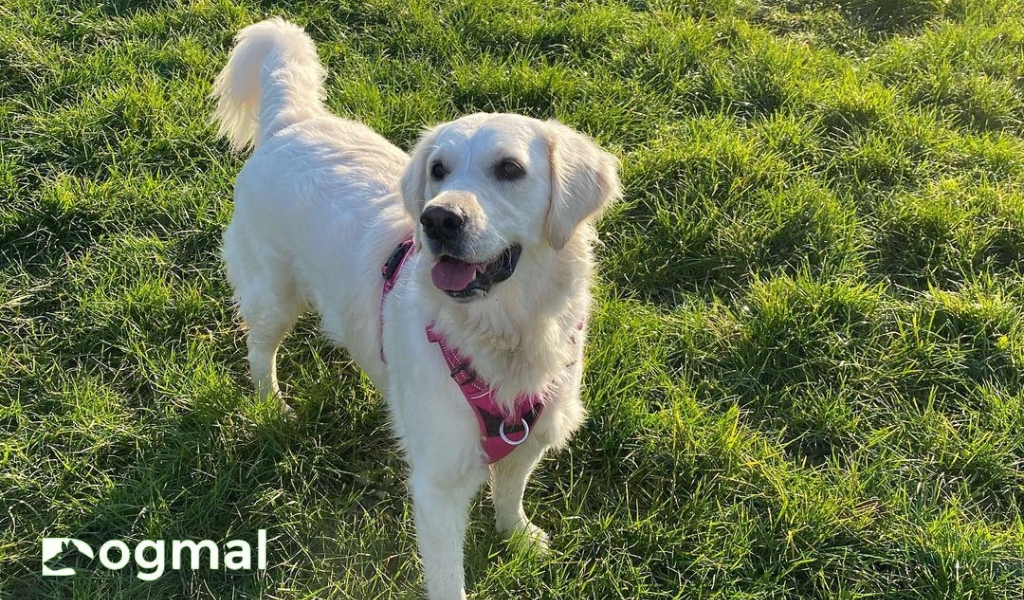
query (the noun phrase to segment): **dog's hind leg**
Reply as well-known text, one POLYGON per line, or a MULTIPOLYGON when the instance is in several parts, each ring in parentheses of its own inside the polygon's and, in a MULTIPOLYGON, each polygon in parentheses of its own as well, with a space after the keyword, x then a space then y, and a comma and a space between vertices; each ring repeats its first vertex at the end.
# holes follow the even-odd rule
MULTIPOLYGON (((281 398, 276 371, 276 356, 278 348, 287 334, 294 326, 299 316, 308 309, 287 267, 274 257, 260 256, 256 248, 239 246, 230 227, 225 236, 224 254, 228 278, 234 288, 239 312, 248 329, 247 336, 248 360, 254 388, 260 397, 273 396, 281 398)), ((288 406, 281 399, 282 410, 288 410, 288 406)))
MULTIPOLYGON (((271 395, 281 398, 276 369, 276 356, 278 348, 289 331, 293 328, 298 317, 303 311, 302 301, 285 293, 275 293, 270 297, 262 297, 250 298, 249 303, 240 298, 240 311, 248 327, 247 342, 249 364, 254 387, 260 397, 271 395)), ((282 408, 287 409, 287 405, 282 401, 282 408)))
POLYGON ((539 461, 545 449, 544 444, 524 444, 506 457, 491 466, 491 493, 496 515, 496 526, 498 531, 511 538, 517 535, 523 535, 526 541, 539 550, 546 550, 548 542, 548 536, 543 530, 531 523, 524 511, 522 502, 528 477, 539 461))

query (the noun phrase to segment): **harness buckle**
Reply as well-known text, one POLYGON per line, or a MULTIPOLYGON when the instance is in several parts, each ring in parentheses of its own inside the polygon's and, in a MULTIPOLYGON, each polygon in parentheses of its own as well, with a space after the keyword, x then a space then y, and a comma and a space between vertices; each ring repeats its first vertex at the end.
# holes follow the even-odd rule
POLYGON ((469 364, 468 361, 463 361, 450 371, 451 378, 461 385, 468 385, 477 380, 476 372, 469 368, 469 364), (463 381, 459 381, 458 376, 463 373, 467 378, 463 381))

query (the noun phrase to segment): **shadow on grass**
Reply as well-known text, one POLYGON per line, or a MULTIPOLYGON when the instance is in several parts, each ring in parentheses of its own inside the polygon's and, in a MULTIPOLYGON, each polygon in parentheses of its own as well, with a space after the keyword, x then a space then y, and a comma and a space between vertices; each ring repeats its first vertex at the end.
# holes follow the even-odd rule
POLYGON ((871 41, 878 41, 902 34, 915 34, 933 20, 946 17, 963 19, 969 1, 929 0, 789 0, 782 5, 790 12, 812 14, 825 12, 830 9, 838 11, 849 30, 863 32, 871 41))
MULTIPOLYGON (((384 544, 395 542, 392 535, 347 556, 338 556, 335 537, 358 534, 364 519, 403 528, 405 492, 396 475, 404 469, 391 438, 380 402, 363 388, 319 380, 303 386, 303 394, 314 400, 296 400, 296 418, 282 417, 272 402, 255 404, 226 381, 201 384, 185 398, 170 397, 159 381, 152 382, 147 393, 137 396, 139 386, 132 386, 129 431, 102 441, 103 447, 78 483, 72 474, 65 485, 72 497, 51 499, 73 514, 61 518, 59 532, 30 508, 39 490, 13 490, 5 500, 13 516, 42 535, 68 536, 83 540, 96 549, 109 539, 124 539, 132 549, 140 540, 210 539, 220 547, 228 539, 245 539, 254 545, 258 528, 269 530, 269 569, 279 572, 273 576, 257 571, 235 573, 224 570, 172 571, 168 544, 165 573, 153 583, 137 579, 135 566, 110 573, 93 560, 74 578, 43 578, 38 571, 38 540, 19 540, 24 546, 5 591, 24 597, 184 597, 206 592, 218 597, 260 597, 286 571, 292 586, 314 590, 330 586, 337 573, 371 576, 394 568, 397 581, 409 576, 404 557, 387 556, 384 544), (84 502, 73 498, 94 485, 98 476, 104 489, 86 493, 84 502)), ((43 403, 29 409, 50 423, 76 422, 70 411, 82 410, 71 402, 43 403)), ((313 361, 306 352, 329 357, 332 352, 302 346, 282 363, 282 376, 306 381, 308 374, 294 373, 296 365, 313 361)), ((77 444, 59 432, 67 428, 58 425, 39 460, 49 460, 77 444)), ((349 379, 360 376, 350 367, 342 373, 349 379)))

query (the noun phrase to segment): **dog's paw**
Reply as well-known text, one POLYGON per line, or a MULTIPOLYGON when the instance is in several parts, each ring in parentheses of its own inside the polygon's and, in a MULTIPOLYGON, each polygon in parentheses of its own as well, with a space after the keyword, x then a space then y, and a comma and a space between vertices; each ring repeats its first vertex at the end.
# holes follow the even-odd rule
POLYGON ((548 552, 550 545, 550 537, 544 530, 529 522, 526 527, 520 534, 525 537, 536 550, 543 552, 548 552))
POLYGON ((282 418, 291 419, 297 419, 297 414, 294 408, 285 400, 283 396, 279 395, 278 394, 277 399, 279 402, 279 411, 282 418))
POLYGON ((513 526, 502 531, 511 546, 531 552, 537 553, 542 555, 549 553, 549 544, 550 538, 546 532, 529 521, 524 522, 518 522, 513 526))

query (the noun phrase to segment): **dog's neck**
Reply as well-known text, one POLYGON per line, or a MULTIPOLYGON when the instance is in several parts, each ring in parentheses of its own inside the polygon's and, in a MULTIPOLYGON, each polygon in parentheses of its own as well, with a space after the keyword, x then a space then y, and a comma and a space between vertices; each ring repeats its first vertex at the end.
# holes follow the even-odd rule
POLYGON ((436 305, 435 328, 442 332, 453 346, 472 361, 475 369, 497 393, 499 403, 512 403, 519 394, 543 393, 565 372, 565 365, 576 361, 583 340, 575 341, 577 325, 586 318, 590 303, 591 257, 595 234, 585 225, 561 252, 546 248, 524 253, 513 277, 497 286, 488 297, 462 304, 443 298, 436 305))

